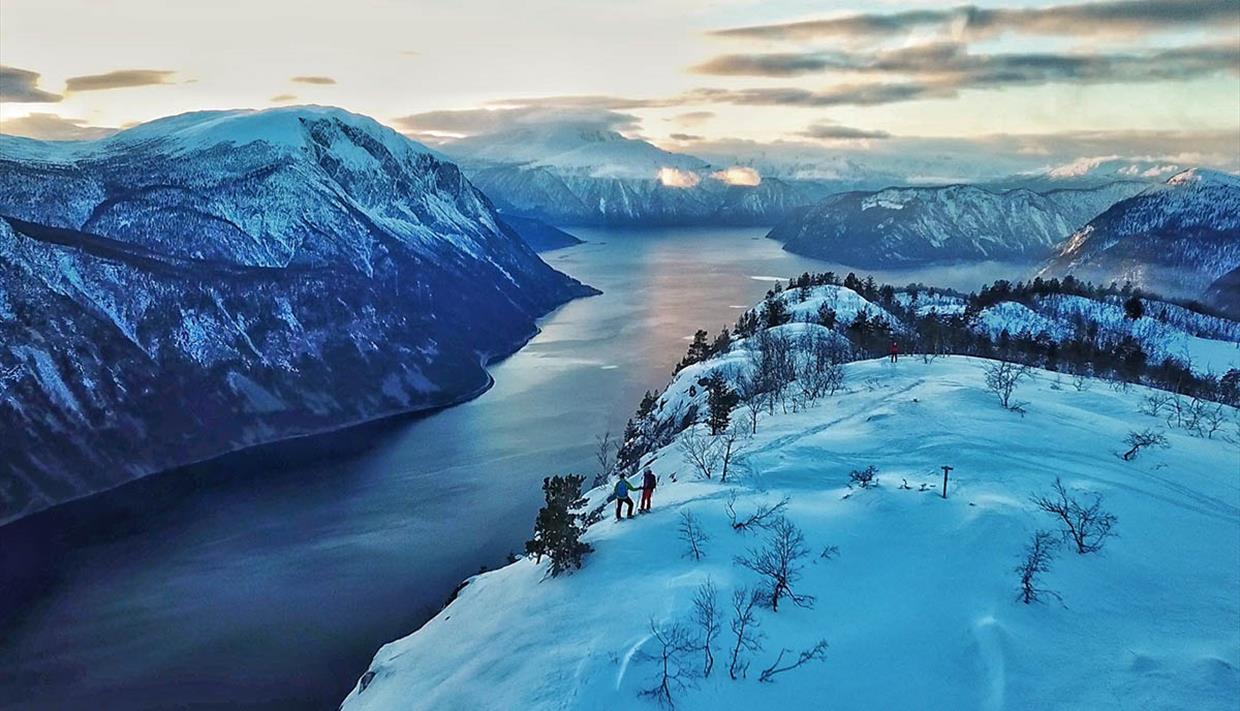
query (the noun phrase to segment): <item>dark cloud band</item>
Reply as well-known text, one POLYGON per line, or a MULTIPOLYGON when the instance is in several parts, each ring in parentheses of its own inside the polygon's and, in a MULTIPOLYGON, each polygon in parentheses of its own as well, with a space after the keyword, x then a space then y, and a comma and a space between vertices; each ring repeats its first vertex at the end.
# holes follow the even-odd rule
POLYGON ((38 89, 39 73, 14 67, 0 65, 0 102, 25 103, 49 103, 62 101, 62 96, 38 89))
POLYGON ((126 69, 99 74, 71 77, 66 80, 66 92, 78 92, 115 89, 154 85, 169 84, 171 77, 176 73, 168 70, 126 69))
POLYGON ((859 14, 819 20, 740 27, 712 32, 715 36, 767 40, 798 40, 822 38, 882 39, 903 36, 913 31, 936 27, 951 31, 955 37, 966 39, 984 39, 1008 32, 1024 34, 1075 36, 1142 35, 1194 27, 1215 28, 1235 28, 1240 20, 1234 0, 1129 0, 1117 2, 1086 2, 1039 8, 981 8, 973 5, 941 10, 918 10, 886 14, 859 14))

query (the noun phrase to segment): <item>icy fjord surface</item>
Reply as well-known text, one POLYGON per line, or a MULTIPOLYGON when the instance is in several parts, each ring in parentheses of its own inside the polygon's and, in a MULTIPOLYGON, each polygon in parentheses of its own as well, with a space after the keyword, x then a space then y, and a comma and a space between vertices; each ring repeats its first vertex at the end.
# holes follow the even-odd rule
MULTIPOLYGON (((865 361, 845 365, 847 390, 801 412, 765 417, 747 448, 745 473, 729 483, 696 480, 675 443, 650 460, 661 480, 651 514, 617 524, 609 516, 589 529, 585 539, 596 548, 580 571, 553 580, 530 558, 472 579, 454 602, 418 632, 378 650, 364 691, 355 688, 342 707, 348 710, 410 708, 638 709, 656 707, 638 693, 651 685, 656 668, 636 653, 653 650, 647 623, 688 619, 696 586, 713 579, 725 605, 734 588, 755 584, 757 576, 732 562, 764 537, 731 531, 724 509, 730 491, 742 513, 789 496, 788 517, 803 530, 811 552, 797 591, 818 597, 812 610, 789 604, 759 613, 764 640, 745 680, 728 680, 726 617, 712 675, 676 696, 676 708, 843 708, 1041 709, 1136 708, 1232 709, 1240 688, 1240 453, 1234 440, 1197 438, 1169 429, 1169 448, 1144 452, 1132 463, 1117 456, 1127 432, 1164 424, 1138 412, 1146 388, 1116 392, 1099 381, 1086 391, 1057 386, 1055 375, 1041 370, 1018 390, 1028 414, 1006 412, 984 387, 983 360, 953 356, 935 361, 865 361), (1027 606, 1017 602, 1014 564, 1033 531, 1056 524, 1029 502, 1030 493, 1047 491, 1058 475, 1071 490, 1099 494, 1118 519, 1117 534, 1098 554, 1080 556, 1063 547, 1043 583, 1064 598, 1027 606), (830 642, 826 660, 761 683, 756 678, 782 648, 802 650, 821 638, 830 642), (710 536, 704 561, 694 562, 676 535, 681 511, 693 511, 710 536), (848 472, 869 465, 879 468, 877 489, 848 489, 848 472), (954 466, 947 500, 939 497, 942 464, 954 466), (817 557, 825 546, 840 547, 832 560, 817 557)), ((692 383, 724 360, 691 366, 670 385, 664 397, 684 400, 692 383)), ((594 490, 590 505, 601 502, 607 491, 594 490)))

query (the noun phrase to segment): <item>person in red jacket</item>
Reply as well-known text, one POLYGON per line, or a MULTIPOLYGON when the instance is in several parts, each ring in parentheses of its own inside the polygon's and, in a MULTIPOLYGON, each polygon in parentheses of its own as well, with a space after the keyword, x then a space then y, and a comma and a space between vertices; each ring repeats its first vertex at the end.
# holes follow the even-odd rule
POLYGON ((644 472, 643 477, 642 493, 640 499, 639 512, 648 512, 651 507, 651 500, 652 494, 657 484, 657 480, 651 469, 647 467, 644 472))
POLYGON ((899 349, 898 344, 895 340, 893 340, 890 347, 890 363, 896 363, 898 360, 899 349))

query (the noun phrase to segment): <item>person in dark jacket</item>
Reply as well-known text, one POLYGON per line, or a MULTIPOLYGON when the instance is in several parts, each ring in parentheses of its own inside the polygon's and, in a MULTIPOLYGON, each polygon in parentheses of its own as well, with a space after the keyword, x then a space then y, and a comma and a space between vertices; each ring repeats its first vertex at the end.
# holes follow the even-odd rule
POLYGON ((627 514, 628 518, 633 518, 634 514, 634 503, 630 497, 629 492, 638 489, 621 474, 612 491, 616 501, 616 519, 618 522, 622 518, 621 513, 622 505, 627 504, 628 509, 627 514))
POLYGON ((896 363, 898 360, 899 349, 898 344, 895 340, 893 340, 890 347, 890 363, 896 363))
POLYGON ((648 467, 644 470, 643 479, 642 494, 640 500, 639 511, 646 512, 650 510, 652 493, 656 487, 657 482, 656 478, 651 469, 648 467))

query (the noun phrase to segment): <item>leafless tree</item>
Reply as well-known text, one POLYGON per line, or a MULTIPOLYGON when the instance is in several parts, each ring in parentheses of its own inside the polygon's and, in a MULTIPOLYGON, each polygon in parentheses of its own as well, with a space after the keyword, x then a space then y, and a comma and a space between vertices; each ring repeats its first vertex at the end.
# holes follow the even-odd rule
POLYGON ((1054 485, 1054 494, 1047 496, 1034 496, 1032 500, 1035 505, 1058 519, 1064 527, 1062 534, 1065 539, 1071 539, 1075 544, 1079 555, 1094 552, 1101 549, 1106 539, 1114 535, 1112 530, 1118 519, 1113 515, 1101 509, 1102 497, 1094 493, 1089 504, 1084 505, 1070 495, 1057 476, 1054 485))
POLYGON ((779 666, 785 654, 793 650, 782 649, 770 667, 761 672, 759 681, 767 683, 772 682, 777 674, 795 669, 811 661, 824 661, 828 645, 826 640, 819 640, 814 646, 799 653, 796 660, 782 667, 779 666))
POLYGON ((780 600, 786 597, 799 607, 813 607, 814 596, 799 594, 792 587, 799 580, 804 561, 810 553, 804 542, 804 536, 800 529, 786 518, 780 517, 772 523, 765 547, 750 549, 745 556, 738 557, 736 563, 764 576, 766 599, 773 611, 777 612, 780 600))
POLYGON ((1213 404, 1205 407, 1199 422, 1197 431, 1199 435, 1207 438, 1212 439, 1214 434, 1221 430, 1227 424, 1227 413, 1222 404, 1213 404))
POLYGON ((718 440, 706 434, 700 426, 695 424, 684 431, 681 436, 679 445, 681 450, 694 467, 699 478, 712 479, 720 464, 721 454, 718 440))
POLYGON ((741 403, 748 412, 747 420, 751 430, 751 434, 755 434, 759 416, 764 410, 766 406, 764 395, 761 391, 761 385, 755 373, 747 371, 736 378, 736 390, 741 403))
POLYGON ((1038 575, 1049 572, 1057 541, 1054 532, 1039 529, 1026 547, 1024 554, 1018 566, 1014 569, 1020 576, 1019 600, 1027 605, 1040 600, 1042 596, 1048 595, 1059 598, 1058 593, 1038 586, 1038 575))
POLYGON ((741 416, 732 421, 726 430, 716 437, 717 447, 720 463, 720 483, 726 482, 734 464, 744 457, 745 451, 745 444, 749 442, 752 437, 751 428, 747 416, 741 416))
POLYGON ((1028 366, 1007 361, 995 361, 984 367, 986 387, 998 396, 1003 408, 1013 410, 1020 408, 1020 405, 1012 402, 1011 398, 1017 386, 1022 379, 1030 376, 1030 370, 1028 366))
POLYGON ((734 489, 729 495, 725 508, 733 529, 740 532, 748 531, 753 528, 759 528, 766 529, 774 523, 782 514, 790 502, 790 497, 786 496, 776 503, 760 505, 752 514, 744 518, 739 517, 735 510, 735 504, 737 497, 734 489))
POLYGON ((679 536, 689 547, 688 554, 693 556, 695 560, 701 560, 705 555, 705 543, 709 540, 709 536, 701 527, 695 515, 690 510, 686 509, 681 511, 680 522, 678 528, 679 536))
POLYGON ((615 465, 616 457, 620 444, 609 429, 600 436, 596 436, 595 458, 598 465, 598 470, 593 483, 596 487, 605 483, 615 465))
POLYGON ((1135 459, 1141 449, 1152 447, 1164 448, 1168 446, 1166 436, 1149 428, 1141 432, 1130 431, 1124 442, 1131 448, 1121 455, 1123 460, 1128 461, 1135 459))
POLYGON ((654 685, 640 692, 644 696, 652 697, 662 706, 675 709, 674 694, 685 689, 687 684, 686 680, 692 677, 693 672, 685 657, 694 650, 692 637, 686 628, 678 622, 659 624, 652 619, 649 624, 651 634, 656 644, 653 652, 639 651, 637 657, 639 661, 650 661, 656 663, 656 672, 653 679, 654 685))
POLYGON ((850 485, 854 484, 860 488, 867 489, 877 485, 877 469, 872 465, 868 465, 865 469, 852 471, 849 475, 850 485))
POLYGON ((826 333, 816 330, 807 330, 801 336, 798 345, 800 356, 796 380, 800 386, 802 396, 808 402, 814 402, 824 396, 832 395, 843 385, 843 369, 840 364, 844 359, 842 348, 837 344, 834 333, 826 333))
POLYGON ((749 665, 747 654, 761 650, 763 637, 756 611, 763 597, 758 590, 740 587, 733 592, 732 601, 733 612, 730 626, 734 639, 729 662, 729 677, 734 680, 745 676, 749 665))
POLYGON ((1144 399, 1138 411, 1148 415, 1157 417, 1172 409, 1172 402, 1174 398, 1170 393, 1160 392, 1155 392, 1144 399))
POLYGON ((712 581, 708 579, 698 587, 693 602, 694 611, 693 619, 698 629, 697 642, 703 654, 703 670, 701 675, 705 678, 709 678, 712 672, 715 660, 713 654, 715 640, 720 630, 721 624, 721 612, 719 608, 717 591, 712 581))
POLYGON ((1072 378, 1073 385, 1076 391, 1080 392, 1084 392, 1089 390, 1091 386, 1090 378, 1085 374, 1079 373, 1075 373, 1072 378))

